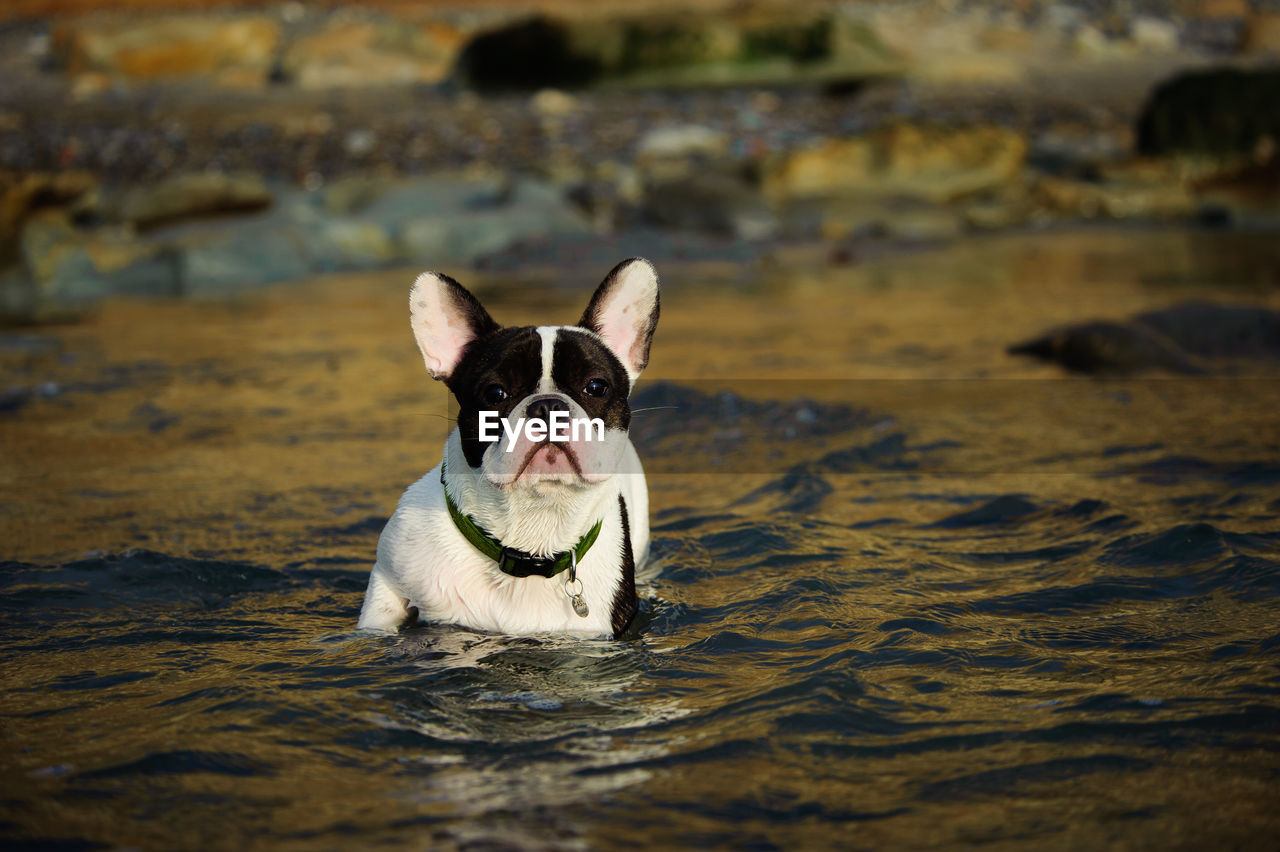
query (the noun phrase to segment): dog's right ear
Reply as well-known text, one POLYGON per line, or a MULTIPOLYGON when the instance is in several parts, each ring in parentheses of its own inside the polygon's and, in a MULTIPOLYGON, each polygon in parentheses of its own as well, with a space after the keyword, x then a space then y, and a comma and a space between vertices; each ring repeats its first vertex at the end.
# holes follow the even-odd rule
POLYGON ((473 295, 450 277, 426 271, 416 279, 410 293, 411 326, 428 371, 434 379, 447 380, 460 360, 467 345, 477 338, 498 329, 498 325, 473 295))

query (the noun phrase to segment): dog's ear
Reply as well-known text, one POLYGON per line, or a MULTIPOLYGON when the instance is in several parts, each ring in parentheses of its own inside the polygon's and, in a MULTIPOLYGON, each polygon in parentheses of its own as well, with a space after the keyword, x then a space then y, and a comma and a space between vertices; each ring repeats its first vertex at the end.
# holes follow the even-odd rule
POLYGON ((660 304, 658 279, 654 267, 643 258, 631 258, 617 265, 598 287, 578 324, 598 334, 621 361, 633 384, 647 364, 651 340, 658 321, 660 304))
POLYGON ((428 371, 434 379, 447 380, 460 360, 467 345, 477 338, 499 328, 476 298, 453 279, 436 273, 426 272, 416 278, 410 293, 411 326, 428 371))

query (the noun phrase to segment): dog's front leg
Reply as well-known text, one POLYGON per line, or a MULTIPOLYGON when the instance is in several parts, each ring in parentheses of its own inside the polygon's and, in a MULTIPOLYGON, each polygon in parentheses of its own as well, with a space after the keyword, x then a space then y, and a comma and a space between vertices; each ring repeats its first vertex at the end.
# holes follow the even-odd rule
POLYGON ((370 575, 369 581, 357 628, 390 631, 396 630, 409 619, 408 603, 387 580, 380 566, 376 564, 370 575))

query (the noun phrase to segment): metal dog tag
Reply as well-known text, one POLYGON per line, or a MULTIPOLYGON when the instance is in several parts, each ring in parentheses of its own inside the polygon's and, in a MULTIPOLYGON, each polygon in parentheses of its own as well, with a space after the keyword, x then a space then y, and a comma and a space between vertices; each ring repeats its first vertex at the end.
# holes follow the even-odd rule
POLYGON ((584 618, 589 617, 590 609, 582 595, 583 585, 576 575, 577 565, 576 551, 571 551, 571 564, 566 578, 565 591, 570 598, 571 605, 578 616, 584 618), (576 582, 577 586, 576 591, 570 589, 576 582))

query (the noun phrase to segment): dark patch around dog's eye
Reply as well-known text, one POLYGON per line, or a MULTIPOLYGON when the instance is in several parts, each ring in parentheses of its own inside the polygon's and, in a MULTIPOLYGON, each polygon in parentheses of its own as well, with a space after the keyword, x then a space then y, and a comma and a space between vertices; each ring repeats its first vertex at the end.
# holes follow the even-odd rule
POLYGON ((469 465, 474 468, 480 467, 484 452, 491 443, 479 441, 479 411, 496 411, 499 417, 507 417, 515 403, 535 390, 541 376, 541 338, 534 327, 503 328, 471 343, 446 383, 457 401, 459 408, 457 421, 464 455, 469 465), (506 394, 499 400, 489 395, 495 388, 506 394))
POLYGON ((590 417, 598 417, 604 421, 606 428, 625 429, 629 427, 630 413, 627 397, 629 379, 623 366, 616 356, 592 334, 571 329, 562 329, 557 332, 553 350, 552 380, 559 389, 573 398, 590 417), (599 396, 591 390, 604 390, 599 396))

